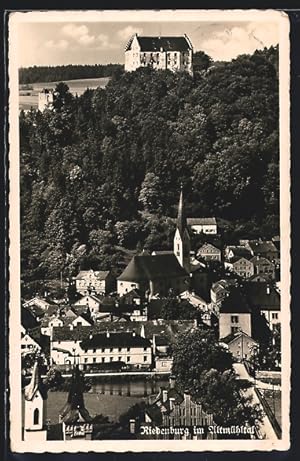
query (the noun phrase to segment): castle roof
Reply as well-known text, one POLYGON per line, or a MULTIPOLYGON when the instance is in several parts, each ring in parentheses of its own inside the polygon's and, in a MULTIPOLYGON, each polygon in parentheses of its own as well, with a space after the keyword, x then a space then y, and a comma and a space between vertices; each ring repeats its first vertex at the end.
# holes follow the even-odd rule
POLYGON ((158 53, 161 49, 164 51, 189 51, 192 47, 190 42, 187 36, 164 36, 160 37, 144 36, 138 36, 137 34, 131 38, 126 46, 125 51, 130 50, 133 39, 136 37, 141 49, 141 51, 146 52, 153 52, 157 51, 158 53))
POLYGON ((174 254, 165 254, 161 255, 135 255, 123 272, 117 279, 121 281, 128 281, 137 282, 153 280, 188 276, 187 275, 186 271, 182 268, 174 254))

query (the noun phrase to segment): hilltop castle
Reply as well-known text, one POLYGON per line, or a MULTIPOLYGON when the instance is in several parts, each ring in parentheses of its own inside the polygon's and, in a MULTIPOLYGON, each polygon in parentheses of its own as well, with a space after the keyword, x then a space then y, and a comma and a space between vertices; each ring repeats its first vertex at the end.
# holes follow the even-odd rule
POLYGON ((181 71, 188 72, 191 76, 193 73, 193 68, 192 64, 193 54, 193 47, 190 40, 186 34, 183 36, 173 36, 153 37, 139 36, 136 33, 128 42, 125 49, 125 71, 134 71, 138 68, 143 67, 150 67, 159 70, 171 70, 172 72, 181 71))

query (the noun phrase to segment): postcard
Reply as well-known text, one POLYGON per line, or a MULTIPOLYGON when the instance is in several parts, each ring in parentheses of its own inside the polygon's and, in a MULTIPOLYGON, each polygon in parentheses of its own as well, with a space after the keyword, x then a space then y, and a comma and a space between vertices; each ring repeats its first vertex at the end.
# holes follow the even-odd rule
POLYGON ((8 20, 9 146, 9 414, 11 451, 22 453, 96 452, 288 450, 290 444, 290 171, 289 96, 289 18, 284 12, 269 10, 149 10, 87 11, 10 11, 8 20))

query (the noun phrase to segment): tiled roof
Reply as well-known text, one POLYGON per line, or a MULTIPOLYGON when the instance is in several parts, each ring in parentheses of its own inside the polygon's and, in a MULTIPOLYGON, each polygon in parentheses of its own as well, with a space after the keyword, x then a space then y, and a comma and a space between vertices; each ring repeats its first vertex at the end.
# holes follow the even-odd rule
POLYGON ((91 349, 103 347, 150 347, 151 345, 150 341, 147 339, 135 334, 122 332, 118 332, 116 333, 110 333, 108 334, 104 333, 100 333, 92 336, 91 338, 89 337, 81 342, 80 345, 82 349, 91 349))
POLYGON ((142 255, 134 256, 123 272, 117 279, 121 281, 137 281, 135 282, 178 277, 184 277, 188 275, 179 263, 175 255, 173 254, 167 254, 165 255, 142 255))
POLYGON ((276 247, 272 241, 252 241, 250 240, 248 244, 254 253, 255 254, 262 254, 268 252, 275 252, 277 253, 278 251, 276 247))
POLYGON ((228 296, 225 297, 224 301, 223 301, 220 309, 220 313, 250 313, 250 309, 248 304, 245 298, 241 293, 239 288, 232 288, 228 296))
MULTIPOLYGON (((155 51, 159 52, 161 48, 165 51, 187 51, 191 49, 190 44, 188 40, 185 36, 164 36, 160 37, 144 36, 137 36, 137 39, 142 51, 146 52, 149 51, 155 51)), ((134 37, 132 37, 126 46, 125 51, 129 50, 131 46, 132 41, 134 37)))
POLYGON ((218 249, 218 248, 213 245, 209 243, 205 243, 198 249, 198 253, 205 252, 209 250, 213 250, 215 252, 219 253, 222 251, 218 249))
POLYGON ((258 307, 262 310, 280 310, 280 297, 279 293, 275 290, 273 286, 272 286, 266 282, 248 282, 250 283, 245 282, 244 287, 245 292, 248 300, 251 305, 258 307))
POLYGON ((22 307, 21 308, 21 323, 22 325, 26 330, 34 328, 38 326, 39 326, 39 323, 36 319, 36 318, 29 309, 22 307))
POLYGON ((268 260, 267 258, 259 256, 253 256, 250 261, 256 266, 256 265, 260 265, 260 264, 272 266, 274 267, 273 263, 268 260))
POLYGON ((94 279, 94 277, 98 279, 99 280, 105 280, 109 274, 111 272, 107 271, 93 271, 88 270, 84 271, 80 271, 76 277, 75 279, 78 280, 89 278, 90 274, 94 279))
POLYGON ((234 341, 238 339, 242 336, 246 337, 250 339, 255 342, 256 342, 253 338, 244 332, 242 331, 240 331, 236 333, 232 333, 221 339, 221 342, 223 342, 227 344, 229 344, 234 341))
POLYGON ((251 257, 251 254, 250 250, 242 246, 238 246, 230 245, 226 247, 227 252, 232 251, 236 257, 251 257))
POLYGON ((192 225, 217 225, 217 222, 215 217, 209 217, 205 218, 187 218, 187 224, 191 226, 192 225))
POLYGON ((194 324, 194 321, 180 320, 155 320, 151 321, 138 321, 132 322, 128 321, 116 322, 100 322, 90 327, 88 326, 78 326, 73 328, 71 331, 69 327, 53 327, 53 341, 76 341, 86 339, 91 333, 95 334, 108 331, 113 332, 130 332, 135 331, 138 336, 141 331, 141 326, 144 325, 145 333, 146 338, 152 339, 153 334, 168 337, 171 343, 175 340, 177 335, 192 328, 194 324))

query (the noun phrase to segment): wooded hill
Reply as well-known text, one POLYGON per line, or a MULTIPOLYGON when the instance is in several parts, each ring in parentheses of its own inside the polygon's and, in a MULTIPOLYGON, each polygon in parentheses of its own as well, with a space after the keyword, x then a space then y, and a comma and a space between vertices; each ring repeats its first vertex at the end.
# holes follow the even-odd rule
POLYGON ((116 72, 122 72, 124 66, 119 64, 109 64, 105 65, 74 65, 52 66, 36 66, 25 68, 19 68, 19 84, 27 84, 43 82, 53 82, 77 79, 97 78, 104 77, 111 77, 116 72))
POLYGON ((168 71, 141 69, 131 73, 115 74, 105 89, 87 90, 81 97, 73 97, 64 83, 57 85, 58 96, 53 110, 35 111, 20 115, 21 162, 22 280, 32 280, 56 276, 61 270, 66 275, 74 274, 79 267, 116 268, 123 264, 120 248, 171 248, 174 229, 173 218, 176 214, 181 181, 184 186, 189 216, 215 216, 231 221, 230 238, 264 236, 269 237, 278 233, 279 222, 278 83, 278 49, 272 47, 219 65, 198 73, 193 78, 185 73, 175 74, 168 71))

